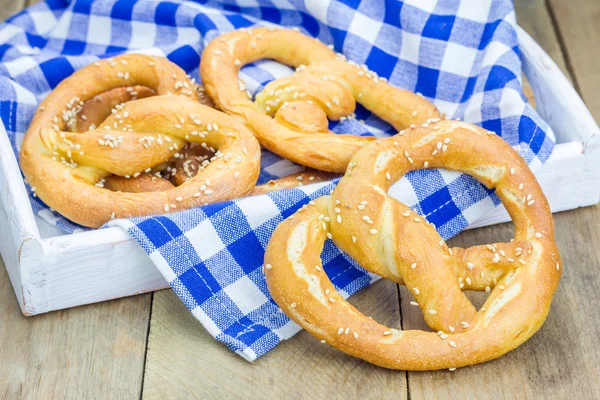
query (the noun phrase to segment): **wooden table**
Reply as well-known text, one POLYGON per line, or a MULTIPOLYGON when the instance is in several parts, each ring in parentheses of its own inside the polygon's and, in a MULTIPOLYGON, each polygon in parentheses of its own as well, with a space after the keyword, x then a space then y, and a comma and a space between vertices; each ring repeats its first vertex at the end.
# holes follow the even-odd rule
MULTIPOLYGON (((243 360, 210 337, 170 290, 27 318, 22 316, 4 268, 0 267, 0 397, 4 399, 21 398, 57 399, 112 398, 178 399, 191 398, 324 398, 332 399, 373 398, 413 399, 486 398, 592 399, 600 396, 600 209, 596 206, 555 215, 557 240, 563 256, 564 274, 545 325, 531 340, 498 360, 452 372, 401 372, 384 370, 348 356, 320 343, 304 331, 252 365, 243 360)), ((542 46, 570 78, 596 117, 600 119, 600 78, 598 74, 600 33, 600 2, 596 0, 516 0, 517 20, 542 46)), ((397 328, 421 328, 425 325, 419 311, 409 305, 406 289, 388 281, 381 281, 352 298, 351 302, 364 312, 381 322, 397 328)), ((511 225, 506 224, 462 233, 451 244, 465 246, 508 239, 513 231, 511 225)), ((24 0, 0 0, 0 15, 3 19, 26 5, 24 0)))

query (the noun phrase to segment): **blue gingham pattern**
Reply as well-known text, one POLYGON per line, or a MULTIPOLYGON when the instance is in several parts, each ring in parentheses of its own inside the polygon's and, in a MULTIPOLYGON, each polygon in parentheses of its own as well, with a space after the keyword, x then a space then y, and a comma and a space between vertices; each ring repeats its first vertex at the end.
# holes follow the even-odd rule
MULTIPOLYGON (((238 28, 259 25, 297 26, 306 34, 316 37, 359 64, 364 64, 395 85, 423 94, 451 118, 459 117, 493 131, 517 149, 534 170, 549 158, 554 144, 554 135, 526 101, 521 89, 521 72, 513 6, 509 0, 415 0, 395 1, 373 0, 252 0, 204 1, 50 0, 23 11, 0 26, 0 115, 16 153, 37 105, 62 79, 91 62, 128 51, 166 56, 198 80, 199 55, 207 43, 221 33, 238 28)), ((127 229, 148 254, 186 305, 212 335, 248 360, 254 360, 300 330, 271 300, 261 269, 265 247, 275 226, 310 200, 330 192, 335 185, 335 181, 201 207, 164 216, 115 221, 110 224, 127 229)), ((453 236, 498 204, 498 197, 466 175, 438 170, 414 171, 395 184, 390 191, 435 225, 444 238, 453 236)), ((377 280, 328 241, 322 256, 325 270, 339 291, 347 297, 377 280)), ((390 126, 358 105, 357 119, 331 124, 332 131, 366 135, 386 136, 394 133, 390 126)), ((243 67, 240 76, 254 95, 273 79, 291 73, 290 68, 265 60, 243 67)), ((264 150, 259 184, 300 170, 298 166, 264 150)), ((32 207, 42 218, 69 233, 82 229, 48 208, 38 199, 32 197, 32 207)))

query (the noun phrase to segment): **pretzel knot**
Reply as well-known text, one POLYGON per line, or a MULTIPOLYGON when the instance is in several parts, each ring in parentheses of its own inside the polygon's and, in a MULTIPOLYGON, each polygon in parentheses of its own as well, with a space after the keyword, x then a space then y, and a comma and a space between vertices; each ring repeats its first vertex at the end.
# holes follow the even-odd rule
POLYGON ((331 195, 317 199, 278 226, 268 245, 265 257, 265 271, 269 289, 277 304, 295 321, 315 336, 352 355, 387 368, 414 370, 454 368, 491 360, 517 347, 535 333, 544 322, 561 275, 559 253, 554 241, 553 222, 549 207, 539 185, 523 159, 502 138, 467 123, 445 120, 428 126, 407 130, 405 134, 377 141, 359 151, 353 158, 345 174, 331 195), (433 226, 405 205, 387 195, 389 187, 407 172, 423 168, 443 168, 468 173, 496 192, 516 225, 514 241, 470 248, 448 248, 433 226), (340 296, 323 270, 320 255, 327 237, 369 271, 407 286, 423 313, 426 323, 438 333, 414 330, 402 331, 388 328, 361 314, 340 296), (463 289, 491 292, 483 307, 477 311, 464 295, 463 289))
POLYGON ((36 113, 23 141, 20 156, 21 167, 35 194, 50 206, 77 223, 96 228, 111 219, 163 213, 247 195, 254 187, 259 173, 260 148, 252 133, 239 121, 199 103, 196 92, 197 87, 179 67, 164 58, 139 55, 125 55, 97 62, 81 69, 59 84, 43 102, 36 113), (177 187, 163 176, 169 162, 183 157, 183 150, 208 154, 195 175, 180 180, 177 187), (95 102, 105 106, 94 113, 95 102), (123 104, 117 104, 128 99, 133 100, 123 104))
POLYGON ((223 35, 209 44, 202 54, 201 72, 206 90, 218 108, 241 119, 252 129, 262 146, 283 157, 302 165, 329 172, 343 172, 354 153, 375 138, 332 133, 328 129, 328 120, 341 120, 354 117, 354 110, 358 102, 399 130, 440 118, 441 114, 434 106, 422 97, 408 91, 391 86, 374 72, 353 62, 347 62, 342 54, 337 54, 319 41, 292 30, 277 30, 265 28, 240 29, 223 35), (238 72, 243 65, 266 58, 297 68, 295 75, 273 81, 252 102, 244 83, 238 80, 238 72))

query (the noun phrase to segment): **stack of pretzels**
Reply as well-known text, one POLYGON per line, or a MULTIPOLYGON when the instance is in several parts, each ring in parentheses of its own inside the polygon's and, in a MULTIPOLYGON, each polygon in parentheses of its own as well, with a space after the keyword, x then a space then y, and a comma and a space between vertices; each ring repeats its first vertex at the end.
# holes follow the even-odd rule
POLYGON ((345 173, 331 195, 317 199, 277 226, 265 254, 265 272, 270 293, 286 314, 316 337, 352 355, 387 368, 421 370, 459 367, 494 359, 523 343, 542 326, 561 275, 560 257, 554 241, 553 222, 546 199, 525 161, 501 138, 472 124, 444 119, 435 106, 419 95, 392 86, 365 66, 353 63, 327 46, 296 31, 258 28, 238 30, 218 37, 204 50, 200 67, 204 88, 165 58, 130 54, 103 60, 79 70, 56 87, 38 109, 22 144, 20 164, 34 194, 66 217, 84 226, 99 227, 111 219, 166 213, 201 205, 316 182, 345 173), (409 171, 426 168, 444 168, 468 173, 496 192, 515 222, 515 241, 470 248, 450 248, 426 220, 387 194, 391 185, 409 171), (433 332, 401 331, 388 328, 361 314, 338 294, 322 267, 320 255, 325 239, 330 239, 366 269, 408 287, 433 332), (353 118, 357 102, 388 122, 400 133, 385 139, 331 133, 328 121, 353 118), (242 66, 267 57, 296 68, 294 75, 270 82, 253 100, 237 74, 242 66), (261 146, 308 169, 303 172, 257 187, 261 146), (483 307, 477 311, 463 293, 467 289, 491 293, 483 307))

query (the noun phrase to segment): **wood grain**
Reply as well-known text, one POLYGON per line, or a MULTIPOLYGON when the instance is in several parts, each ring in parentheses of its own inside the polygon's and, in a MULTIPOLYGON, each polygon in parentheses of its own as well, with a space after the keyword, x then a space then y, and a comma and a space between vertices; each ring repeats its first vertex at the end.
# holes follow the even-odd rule
MULTIPOLYGON (((557 64, 568 79, 572 79, 571 78, 565 63, 563 53, 556 34, 549 11, 544 0, 516 0, 514 3, 518 24, 533 37, 536 41, 557 64)), ((525 95, 535 108, 536 103, 533 92, 529 83, 525 77, 523 77, 523 89, 525 95)))
MULTIPOLYGON (((213 339, 171 291, 155 292, 143 392, 143 399, 225 398, 288 399, 402 399, 407 397, 405 373, 385 370, 349 356, 327 345, 322 344, 305 331, 278 346, 276 350, 264 356, 252 365, 213 339)), ((382 280, 353 297, 351 301, 357 308, 381 322, 399 328, 398 294, 395 283, 382 280)))
POLYGON ((140 396, 151 295, 144 295, 27 318, 22 315, 3 263, 0 258, 0 399, 132 399, 140 396))
POLYGON ((597 94, 600 89, 600 76, 599 72, 600 56, 598 49, 598 43, 600 43, 600 2, 596 0, 549 0, 553 17, 556 22, 556 26, 565 48, 566 55, 569 61, 568 66, 575 76, 576 86, 597 122, 600 121, 600 98, 597 94))
POLYGON ((0 2, 0 21, 4 21, 7 18, 15 14, 22 9, 28 5, 27 0, 5 0, 0 2))
POLYGON ((570 75, 566 65, 564 55, 558 39, 557 33, 552 22, 552 18, 544 0, 515 0, 514 4, 518 24, 533 37, 536 41, 554 61, 565 75, 570 79, 570 75))

